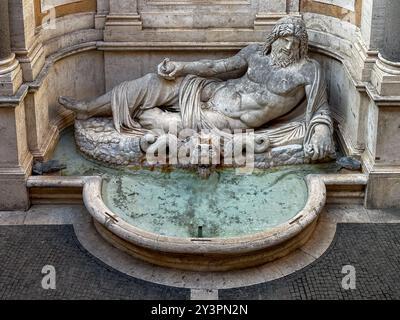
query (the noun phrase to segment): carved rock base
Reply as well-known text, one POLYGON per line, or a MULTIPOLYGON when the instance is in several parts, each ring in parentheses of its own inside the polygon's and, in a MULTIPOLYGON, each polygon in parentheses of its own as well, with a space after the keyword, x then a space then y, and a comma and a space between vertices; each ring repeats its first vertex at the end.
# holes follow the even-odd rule
MULTIPOLYGON (((124 133, 118 133, 114 128, 113 123, 111 118, 93 118, 86 120, 75 120, 75 137, 77 146, 82 153, 89 158, 109 166, 121 166, 140 165, 144 166, 155 165, 147 162, 146 155, 141 146, 141 142, 143 139, 143 135, 132 135, 124 133)), ((279 166, 288 165, 305 164, 310 163, 310 159, 305 156, 302 145, 297 144, 286 146, 271 148, 265 152, 254 155, 254 165, 258 168, 269 168, 279 166)), ((178 163, 176 166, 181 167, 186 167, 189 165, 183 165, 178 163)), ((183 142, 178 140, 178 146, 183 142)))
POLYGON ((77 146, 84 155, 92 159, 107 165, 120 166, 139 164, 143 158, 143 154, 140 148, 140 137, 136 136, 118 133, 114 128, 113 122, 111 118, 93 118, 86 120, 75 120, 75 138, 77 146))

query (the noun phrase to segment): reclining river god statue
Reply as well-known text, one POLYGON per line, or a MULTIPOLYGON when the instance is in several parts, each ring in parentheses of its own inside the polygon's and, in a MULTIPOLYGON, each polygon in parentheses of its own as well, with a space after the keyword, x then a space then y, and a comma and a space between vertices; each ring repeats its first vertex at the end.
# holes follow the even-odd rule
POLYGON ((105 94, 91 101, 79 101, 66 97, 59 97, 60 104, 76 113, 76 120, 83 122, 91 118, 112 117, 113 136, 126 134, 143 135, 152 130, 162 130, 167 133, 173 125, 179 130, 188 128, 198 131, 205 129, 217 131, 222 130, 230 132, 237 130, 255 129, 255 136, 263 136, 268 143, 268 148, 273 148, 292 145, 301 145, 304 157, 314 161, 324 159, 334 154, 333 127, 328 104, 324 77, 320 64, 308 56, 308 37, 305 24, 301 18, 289 16, 279 20, 263 44, 250 44, 232 57, 219 60, 203 60, 192 62, 177 62, 166 59, 158 65, 158 72, 145 75, 141 78, 121 83, 105 94), (231 79, 225 80, 227 74, 235 74, 231 79))

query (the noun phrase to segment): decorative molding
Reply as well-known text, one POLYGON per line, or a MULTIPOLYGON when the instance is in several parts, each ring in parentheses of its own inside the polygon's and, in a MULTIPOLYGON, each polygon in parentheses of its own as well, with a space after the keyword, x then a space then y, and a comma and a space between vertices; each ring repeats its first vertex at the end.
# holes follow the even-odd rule
POLYGON ((14 95, 21 85, 23 81, 22 76, 22 71, 19 62, 16 60, 14 52, 10 57, 0 61, 0 95, 10 96, 14 95))
POLYGON ((363 0, 355 0, 355 10, 353 11, 333 4, 331 0, 332 4, 322 3, 322 1, 308 0, 302 0, 300 10, 302 12, 310 12, 333 17, 349 22, 358 26, 361 26, 362 1, 363 0))
POLYGON ((182 50, 186 51, 199 50, 207 51, 216 50, 239 50, 253 42, 164 42, 157 41, 153 42, 97 42, 97 46, 98 50, 107 51, 144 51, 153 50, 158 51, 173 50, 171 51, 182 50))
MULTIPOLYGON (((278 20, 288 15, 285 11, 281 13, 269 13, 271 14, 263 13, 258 13, 254 21, 254 26, 255 30, 265 30, 274 26, 278 20)), ((296 14, 296 16, 300 17, 300 14, 296 14)))
POLYGON ((27 151, 22 155, 21 159, 23 159, 17 164, 14 163, 8 166, 6 164, 2 164, 0 168, 0 180, 3 179, 18 179, 23 180, 25 181, 28 177, 30 175, 33 161, 33 157, 31 153, 27 151))
MULTIPOLYGON (((51 17, 54 18, 61 17, 66 15, 83 12, 96 12, 97 8, 97 0, 80 0, 69 3, 60 5, 54 8, 54 13, 55 17, 51 17)), ((43 24, 41 23, 48 20, 52 14, 50 10, 42 11, 42 0, 34 0, 35 21, 37 27, 43 24)))
POLYGON ((14 108, 18 107, 25 98, 28 93, 33 93, 37 91, 42 84, 54 63, 72 55, 97 49, 96 42, 86 42, 88 43, 83 43, 66 48, 46 58, 46 60, 38 75, 34 81, 26 82, 23 83, 15 94, 10 96, 0 96, 0 108, 14 108))
POLYGON ((20 105, 21 101, 23 101, 28 93, 29 86, 25 84, 24 84, 20 86, 18 90, 14 95, 10 96, 0 96, 0 108, 16 108, 20 105))
POLYGON ((54 8, 59 6, 73 3, 80 2, 80 0, 41 0, 41 11, 44 12, 49 8, 54 8))
POLYGON ((163 6, 183 6, 181 5, 189 6, 206 5, 210 6, 215 5, 251 5, 251 0, 163 0, 147 0, 145 1, 146 5, 163 6))
POLYGON ((372 72, 371 82, 375 87, 379 95, 384 96, 393 96, 400 95, 400 63, 388 61, 379 54, 378 59, 372 72))
POLYGON ((53 152, 57 144, 59 136, 59 131, 56 125, 50 125, 50 129, 47 133, 46 138, 42 145, 35 149, 30 149, 31 154, 34 158, 35 159, 43 161, 48 160, 49 157, 53 152))
POLYGON ((142 28, 142 24, 140 15, 136 14, 109 14, 106 18, 105 26, 107 27, 120 26, 126 27, 127 26, 136 27, 140 29, 142 28))
POLYGON ((338 6, 351 11, 355 11, 355 0, 315 0, 313 1, 318 2, 333 5, 338 6))

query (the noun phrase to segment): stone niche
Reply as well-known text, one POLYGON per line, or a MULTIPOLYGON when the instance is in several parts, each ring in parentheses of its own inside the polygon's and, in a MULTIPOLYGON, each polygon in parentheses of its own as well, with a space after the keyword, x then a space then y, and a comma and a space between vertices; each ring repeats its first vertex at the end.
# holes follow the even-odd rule
POLYGON ((302 14, 309 29, 311 55, 323 65, 328 85, 329 98, 335 118, 339 124, 340 138, 349 153, 360 154, 364 147, 364 123, 362 118, 365 117, 368 100, 353 84, 354 80, 349 67, 352 62, 352 43, 357 41, 356 36, 358 28, 356 17, 361 16, 360 0, 351 1, 342 6, 341 1, 281 0, 135 0, 130 1, 114 0, 86 0, 82 1, 64 0, 43 1, 35 0, 40 2, 39 8, 50 4, 54 5, 57 13, 57 23, 64 26, 65 34, 45 29, 41 31, 44 42, 44 49, 49 56, 71 49, 75 53, 55 62, 48 75, 48 89, 49 120, 54 123, 65 125, 71 122, 71 114, 60 108, 55 97, 59 95, 72 95, 80 99, 86 99, 97 96, 124 81, 140 77, 150 72, 155 72, 157 64, 166 56, 174 60, 190 61, 207 58, 216 59, 232 56, 243 47, 252 42, 262 42, 277 20, 287 14, 302 14), (95 20, 104 15, 104 24, 93 21, 92 11, 96 11, 95 20), (60 79, 74 79, 70 83, 60 79), (93 41, 97 41, 94 46, 88 46, 93 41), (75 51, 77 45, 79 50, 75 51))
MULTIPOLYGON (((49 158, 58 138, 58 132, 73 122, 72 114, 58 105, 56 98, 61 95, 71 95, 78 99, 89 99, 99 95, 125 80, 137 78, 155 70, 156 65, 166 57, 176 60, 190 61, 205 58, 215 59, 231 56, 250 43, 263 42, 277 20, 287 14, 302 15, 308 28, 311 56, 319 61, 323 66, 328 85, 329 100, 337 126, 339 139, 346 153, 369 161, 369 165, 364 168, 366 172, 371 172, 376 163, 381 164, 385 174, 398 165, 397 149, 389 147, 396 144, 396 134, 390 133, 391 140, 377 131, 384 129, 394 130, 399 127, 391 124, 398 118, 391 116, 397 110, 394 102, 383 100, 384 107, 378 106, 375 100, 380 98, 366 84, 372 87, 371 76, 375 71, 378 52, 384 37, 383 19, 386 0, 135 0, 14 0, 10 2, 10 37, 12 49, 20 63, 27 92, 26 97, 18 100, 18 107, 13 114, 27 120, 26 130, 28 138, 23 133, 15 146, 13 165, 24 162, 24 170, 29 171, 29 159, 25 161, 24 153, 30 153, 36 158, 49 158), (48 17, 55 17, 55 29, 46 28, 44 24, 48 17), (45 8, 53 5, 54 10, 45 8)), ((23 127, 23 122, 17 120, 18 126, 23 127)), ((4 112, 12 113, 5 107, 4 112)))
MULTIPOLYGON (((173 60, 191 61, 206 58, 216 59, 231 56, 250 42, 262 42, 277 20, 286 14, 303 15, 309 31, 311 56, 319 61, 323 66, 328 85, 329 98, 343 146, 347 153, 359 155, 363 152, 365 131, 364 123, 368 101, 366 94, 357 89, 354 84, 360 76, 352 74, 360 70, 351 66, 361 64, 354 58, 357 54, 354 44, 358 42, 357 36, 361 19, 361 1, 324 1, 304 0, 300 1, 240 0, 137 0, 137 7, 129 9, 135 11, 141 24, 136 30, 124 27, 124 22, 117 20, 105 25, 104 42, 99 45, 99 49, 104 51, 105 89, 109 90, 119 83, 156 71, 156 67, 166 56, 173 60)), ((109 16, 113 16, 113 10, 118 11, 117 0, 111 3, 109 16)), ((126 6, 120 9, 126 14, 126 6)))
POLYGON ((149 72, 155 72, 157 64, 166 57, 176 60, 190 61, 206 58, 217 59, 233 55, 243 47, 252 42, 262 42, 277 20, 286 14, 303 15, 309 29, 311 55, 323 64, 329 88, 329 96, 335 119, 340 123, 340 129, 343 141, 350 153, 361 153, 364 146, 364 128, 362 118, 367 113, 361 113, 367 103, 364 95, 357 90, 353 84, 354 80, 349 66, 352 62, 352 43, 357 42, 356 35, 361 14, 361 0, 344 1, 333 0, 156 0, 35 0, 36 23, 40 25, 42 17, 48 13, 49 7, 54 7, 57 30, 41 29, 40 31, 47 60, 60 52, 67 52, 66 56, 56 60, 49 70, 46 83, 48 90, 49 121, 62 127, 71 122, 71 114, 60 108, 56 100, 57 95, 72 95, 79 99, 88 99, 109 90, 123 81, 140 77, 149 72), (60 79, 74 79, 66 82, 60 79))

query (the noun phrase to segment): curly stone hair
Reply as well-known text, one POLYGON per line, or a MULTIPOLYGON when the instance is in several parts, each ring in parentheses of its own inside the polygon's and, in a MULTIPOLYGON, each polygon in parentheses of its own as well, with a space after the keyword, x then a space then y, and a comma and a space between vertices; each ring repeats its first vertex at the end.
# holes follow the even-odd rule
POLYGON ((308 56, 308 36, 305 23, 301 18, 292 16, 286 16, 288 17, 281 18, 274 27, 271 33, 267 37, 264 47, 264 54, 269 54, 271 51, 271 46, 278 38, 288 36, 294 36, 299 39, 300 43, 300 59, 307 58, 308 56))

